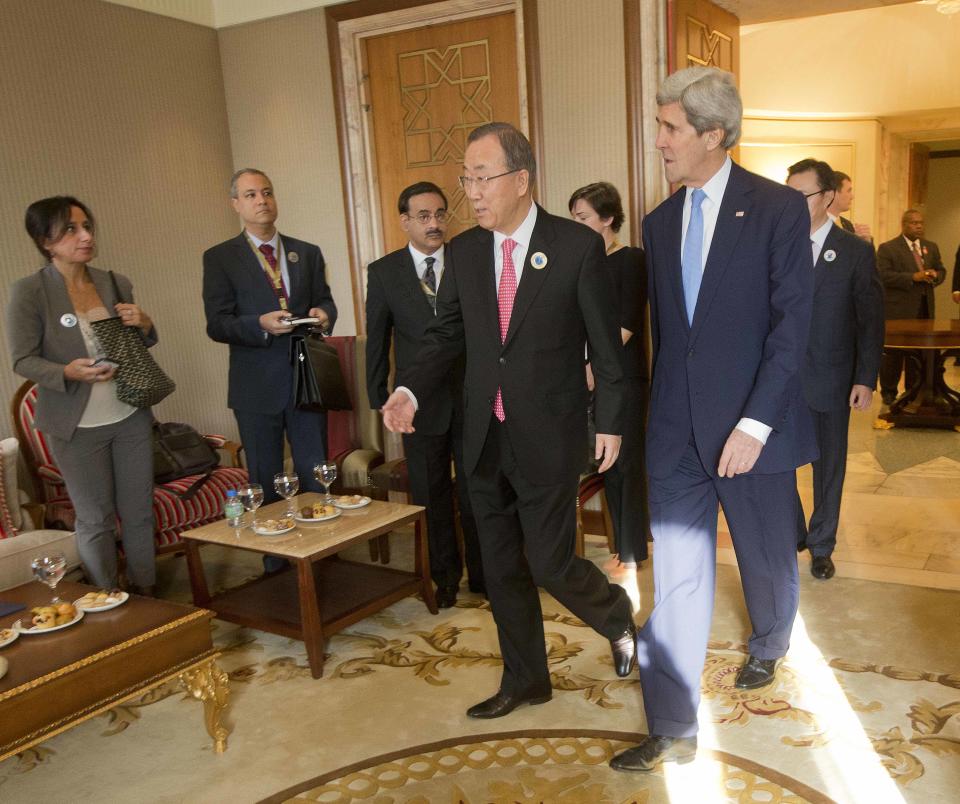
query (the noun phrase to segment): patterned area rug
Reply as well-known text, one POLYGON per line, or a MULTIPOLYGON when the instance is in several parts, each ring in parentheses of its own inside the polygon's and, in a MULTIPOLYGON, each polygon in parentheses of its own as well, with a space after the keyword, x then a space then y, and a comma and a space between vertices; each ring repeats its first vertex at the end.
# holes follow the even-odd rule
MULTIPOLYGON (((495 691, 502 668, 491 613, 483 598, 463 592, 457 606, 432 617, 420 600, 409 598, 331 638, 322 679, 312 679, 302 642, 218 622, 214 638, 223 652, 220 663, 230 676, 232 732, 226 754, 214 756, 202 722, 202 707, 175 685, 160 688, 0 764, 0 802, 246 802, 287 800, 333 802, 673 802, 844 802, 925 804, 956 801, 960 780, 960 648, 956 640, 960 593, 844 579, 823 583, 801 577, 801 608, 788 657, 771 688, 755 691, 736 691, 732 680, 745 658, 748 627, 736 569, 722 566, 718 572, 716 611, 702 684, 700 749, 695 763, 665 766, 651 775, 619 774, 607 768, 609 756, 640 739, 646 728, 637 676, 619 680, 614 674, 608 644, 548 596, 541 596, 554 698, 542 706, 520 708, 500 721, 470 721, 463 710, 495 691)), ((236 582, 257 568, 225 562, 211 571, 213 586, 236 582)), ((644 601, 652 599, 648 568, 642 573, 644 601)), ((186 595, 183 577, 164 579, 186 595)))

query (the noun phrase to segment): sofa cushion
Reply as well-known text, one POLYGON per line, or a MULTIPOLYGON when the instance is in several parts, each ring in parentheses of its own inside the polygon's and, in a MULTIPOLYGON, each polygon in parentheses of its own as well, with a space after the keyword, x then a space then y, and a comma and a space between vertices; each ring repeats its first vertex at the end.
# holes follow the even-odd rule
POLYGON ((62 552, 67 560, 67 571, 79 566, 80 562, 76 546, 75 534, 69 531, 55 530, 39 530, 20 533, 17 537, 0 541, 0 590, 20 585, 34 579, 30 565, 34 558, 46 552, 62 552))

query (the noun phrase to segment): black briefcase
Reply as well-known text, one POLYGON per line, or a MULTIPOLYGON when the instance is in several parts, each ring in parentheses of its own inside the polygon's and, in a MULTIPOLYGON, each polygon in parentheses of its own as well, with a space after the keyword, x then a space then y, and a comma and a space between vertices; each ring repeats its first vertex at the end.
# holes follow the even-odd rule
POLYGON ((303 334, 296 334, 291 337, 291 360, 293 367, 294 397, 297 408, 321 412, 333 410, 354 410, 344 378, 336 348, 325 342, 322 335, 317 329, 303 334))

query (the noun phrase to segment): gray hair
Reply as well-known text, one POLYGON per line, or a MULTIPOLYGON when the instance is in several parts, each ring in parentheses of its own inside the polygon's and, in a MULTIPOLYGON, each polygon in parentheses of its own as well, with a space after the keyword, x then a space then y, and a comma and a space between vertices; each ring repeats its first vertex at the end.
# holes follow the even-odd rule
POLYGON ((241 168, 232 175, 230 181, 230 197, 236 199, 238 196, 238 189, 237 184, 238 180, 241 176, 249 174, 263 176, 269 183, 270 181, 269 177, 261 170, 253 168, 241 168))
POLYGON ((741 122, 743 111, 742 102, 732 74, 712 67, 693 66, 674 73, 667 77, 659 88, 656 98, 659 107, 677 102, 685 113, 688 121, 700 135, 711 130, 720 129, 724 131, 723 147, 728 150, 738 143, 741 132, 741 122))
POLYGON ((529 184, 533 185, 536 178, 536 162, 531 145, 526 137, 514 125, 503 122, 491 122, 480 126, 471 131, 467 139, 468 144, 487 136, 496 136, 505 154, 506 166, 510 171, 526 170, 529 175, 529 184))

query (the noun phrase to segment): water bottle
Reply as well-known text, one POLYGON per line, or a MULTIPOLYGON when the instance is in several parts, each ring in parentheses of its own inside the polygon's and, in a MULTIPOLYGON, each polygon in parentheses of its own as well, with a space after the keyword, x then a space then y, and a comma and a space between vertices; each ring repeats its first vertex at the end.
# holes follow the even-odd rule
POLYGON ((226 493, 226 499, 224 505, 223 513, 230 527, 239 530, 241 526, 244 509, 241 501, 235 489, 229 489, 226 493))

